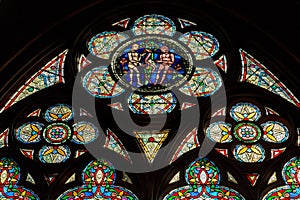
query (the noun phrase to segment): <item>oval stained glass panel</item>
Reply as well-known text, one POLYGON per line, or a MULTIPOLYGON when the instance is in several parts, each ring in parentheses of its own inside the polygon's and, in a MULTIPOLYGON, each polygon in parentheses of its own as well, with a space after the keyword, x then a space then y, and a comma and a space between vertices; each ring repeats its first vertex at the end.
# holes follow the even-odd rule
POLYGON ((46 121, 50 122, 63 121, 68 121, 72 119, 73 118, 73 114, 71 106, 70 106, 66 104, 56 104, 56 105, 49 107, 46 111, 44 116, 46 120, 46 121))
POLYGON ((105 32, 100 33, 91 38, 91 39, 88 44, 88 49, 91 54, 100 58, 105 59, 109 59, 110 55, 115 48, 121 43, 129 38, 129 36, 123 33, 119 33, 115 31, 111 31, 109 32, 105 31, 105 32))
POLYGON ((265 156, 265 151, 263 147, 259 144, 249 145, 240 144, 236 145, 233 151, 234 156, 238 161, 248 163, 252 163, 261 162, 264 160, 265 156))
POLYGON ((98 137, 99 133, 97 127, 93 124, 92 123, 83 121, 84 122, 79 122, 73 125, 73 133, 72 142, 79 144, 87 144, 93 141, 98 137))
POLYGON ((43 126, 45 126, 41 123, 37 122, 29 122, 22 125, 15 131, 15 135, 16 139, 23 143, 27 144, 32 143, 36 143, 40 141, 41 139, 41 135, 43 126))
POLYGON ((68 146, 64 145, 62 146, 44 146, 40 149, 39 154, 39 160, 44 163, 61 163, 66 161, 70 156, 71 152, 68 146))
POLYGON ((83 81, 83 86, 87 91, 90 94, 98 98, 109 98, 117 96, 123 93, 125 90, 121 87, 114 81, 109 73, 108 68, 105 66, 101 66, 91 70, 84 76, 83 81))
POLYGON ((206 135, 213 141, 220 143, 227 143, 232 142, 231 124, 225 122, 219 121, 220 122, 215 122, 209 125, 209 126, 206 130, 206 135))
POLYGON ((233 106, 232 107, 230 111, 230 116, 236 121, 257 121, 261 116, 261 112, 259 108, 253 104, 245 102, 240 102, 242 103, 238 103, 233 106))
POLYGON ((204 97, 209 96, 215 93, 222 86, 222 82, 221 78, 214 70, 206 68, 196 67, 195 71, 192 77, 183 87, 179 88, 180 91, 185 94, 191 96, 200 97, 204 97))
POLYGON ((287 127, 283 124, 279 122, 275 121, 268 121, 260 125, 263 129, 263 140, 267 141, 265 142, 277 143, 281 143, 286 141, 289 137, 289 132, 287 127))
POLYGON ((138 114, 162 114, 169 113, 175 108, 177 101, 175 95, 171 92, 167 93, 158 95, 145 95, 134 93, 130 96, 128 101, 130 110, 135 113, 138 114))
POLYGON ((156 34, 172 36, 175 34, 176 28, 176 27, 173 21, 162 15, 152 14, 150 15, 145 15, 137 19, 134 23, 133 28, 132 26, 132 31, 136 36, 140 35, 151 34, 156 34))
POLYGON ((218 52, 219 48, 219 43, 216 38, 212 35, 208 33, 199 31, 192 31, 187 33, 186 33, 179 37, 178 40, 182 42, 188 46, 194 55, 196 59, 197 60, 201 60, 212 57, 212 56, 218 52))

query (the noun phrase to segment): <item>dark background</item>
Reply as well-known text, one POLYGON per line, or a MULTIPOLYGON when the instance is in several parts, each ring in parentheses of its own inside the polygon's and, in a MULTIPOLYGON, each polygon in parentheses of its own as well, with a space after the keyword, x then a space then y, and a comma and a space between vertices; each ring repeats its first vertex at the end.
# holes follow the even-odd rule
MULTIPOLYGON (((17 53, 23 47, 36 37, 63 20, 92 5, 102 1, 82 0, 73 1, 59 0, 44 1, 20 0, 0 0, 0 22, 1 26, 0 49, 0 64, 2 64, 17 53)), ((300 0, 276 1, 250 1, 228 0, 224 1, 218 0, 207 0, 211 3, 251 23, 255 24, 264 32, 282 46, 282 48, 287 48, 293 54, 297 56, 300 52, 299 47, 300 25, 299 21, 300 17, 299 11, 300 7, 300 0)), ((118 4, 123 5, 132 1, 109 1, 113 5, 118 6, 118 4)), ((195 5, 200 2, 199 0, 187 1, 187 2, 195 5)))

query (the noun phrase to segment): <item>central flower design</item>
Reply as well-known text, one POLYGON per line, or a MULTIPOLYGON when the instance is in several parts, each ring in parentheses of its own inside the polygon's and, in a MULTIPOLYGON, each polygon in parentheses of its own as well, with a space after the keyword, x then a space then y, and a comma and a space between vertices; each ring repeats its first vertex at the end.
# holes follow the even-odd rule
MULTIPOLYGON (((233 126, 229 123, 221 121, 215 122, 209 125, 206 131, 207 136, 213 141, 220 143, 232 143, 235 137, 240 143, 235 146, 233 150, 234 157, 241 162, 246 162, 250 163, 255 162, 262 162, 265 158, 265 151, 263 146, 259 143, 261 139, 265 142, 272 143, 277 143, 277 144, 285 142, 289 137, 289 133, 288 129, 281 121, 280 117, 276 117, 279 121, 271 120, 261 119, 262 114, 260 109, 255 105, 251 103, 246 102, 238 103, 231 107, 230 112, 230 116, 234 121, 233 126), (232 127, 234 127, 233 130, 233 135, 232 132, 232 127), (265 121, 262 123, 259 121, 265 121)), ((277 149, 272 149, 273 151, 277 149)))

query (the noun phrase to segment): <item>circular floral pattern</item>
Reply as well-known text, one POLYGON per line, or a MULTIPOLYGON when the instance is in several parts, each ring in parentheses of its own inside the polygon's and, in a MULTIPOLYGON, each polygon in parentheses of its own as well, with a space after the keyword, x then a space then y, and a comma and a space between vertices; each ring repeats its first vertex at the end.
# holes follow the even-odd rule
MULTIPOLYGON (((241 162, 251 163, 258 162, 262 162, 266 156, 264 147, 259 143, 260 139, 270 143, 276 143, 276 144, 285 142, 289 137, 289 131, 286 125, 281 122, 275 121, 266 121, 259 124, 258 120, 261 118, 262 114, 259 108, 255 105, 251 103, 245 102, 239 102, 232 106, 229 112, 231 117, 235 122, 233 126, 233 133, 234 137, 232 137, 231 130, 232 125, 228 123, 222 121, 218 121, 211 124, 208 127, 205 131, 206 134, 212 141, 220 143, 228 143, 233 142, 235 137, 240 143, 233 148, 233 152, 234 158, 241 162), (251 145, 250 143, 256 143, 251 145)), ((271 160, 275 157, 271 155, 271 160)))
POLYGON ((66 142, 66 141, 71 135, 71 131, 70 127, 65 124, 61 123, 53 123, 55 124, 48 125, 44 130, 44 135, 43 135, 46 141, 52 144, 60 144, 66 142))
POLYGON ((237 139, 246 143, 251 143, 255 142, 259 140, 261 136, 261 131, 259 127, 252 123, 239 123, 234 129, 234 134, 237 139))
MULTIPOLYGON (((18 128, 16 130, 14 135, 16 139, 25 144, 39 143, 43 137, 47 143, 52 145, 45 145, 37 151, 32 150, 33 146, 26 148, 31 155, 28 155, 23 153, 23 155, 31 159, 34 159, 34 152, 36 152, 37 156, 41 162, 46 163, 59 163, 64 162, 70 158, 71 151, 68 145, 61 145, 69 140, 74 143, 79 144, 85 144, 89 143, 93 141, 98 137, 99 133, 97 127, 93 124, 89 122, 84 121, 77 123, 73 124, 73 132, 69 125, 65 123, 71 120, 74 114, 70 105, 64 104, 56 104, 46 109, 44 116, 43 116, 46 121, 51 122, 48 126, 44 127, 43 123, 37 122, 29 122, 25 123, 18 128)), ((19 149, 23 152, 24 152, 24 149, 19 149)))

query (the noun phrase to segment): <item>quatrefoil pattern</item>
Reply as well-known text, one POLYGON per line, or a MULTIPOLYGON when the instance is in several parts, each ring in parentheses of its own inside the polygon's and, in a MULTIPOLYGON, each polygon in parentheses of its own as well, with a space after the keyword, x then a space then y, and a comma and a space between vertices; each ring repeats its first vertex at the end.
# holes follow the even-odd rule
POLYGON ((265 149, 261 143, 281 144, 286 141, 289 137, 289 131, 286 125, 282 122, 280 120, 280 117, 276 117, 279 121, 275 120, 269 120, 261 119, 262 115, 261 110, 255 105, 251 103, 247 102, 241 102, 237 103, 231 107, 229 112, 230 116, 233 120, 232 124, 227 122, 221 121, 217 121, 209 125, 205 132, 208 137, 213 141, 219 143, 236 143, 233 149, 233 154, 236 160, 248 163, 263 162, 266 156, 265 149))
POLYGON ((16 128, 14 136, 19 142, 23 143, 22 146, 26 147, 28 146, 33 147, 32 145, 39 143, 43 140, 46 142, 46 145, 42 146, 36 156, 38 157, 41 162, 46 163, 60 163, 64 162, 70 158, 71 150, 69 146, 70 142, 77 144, 87 144, 92 142, 98 137, 99 133, 98 129, 95 125, 90 122, 84 121, 77 122, 72 124, 72 121, 74 114, 70 105, 64 104, 56 104, 51 106, 45 111, 43 115, 43 119, 36 121, 29 121, 16 128))

